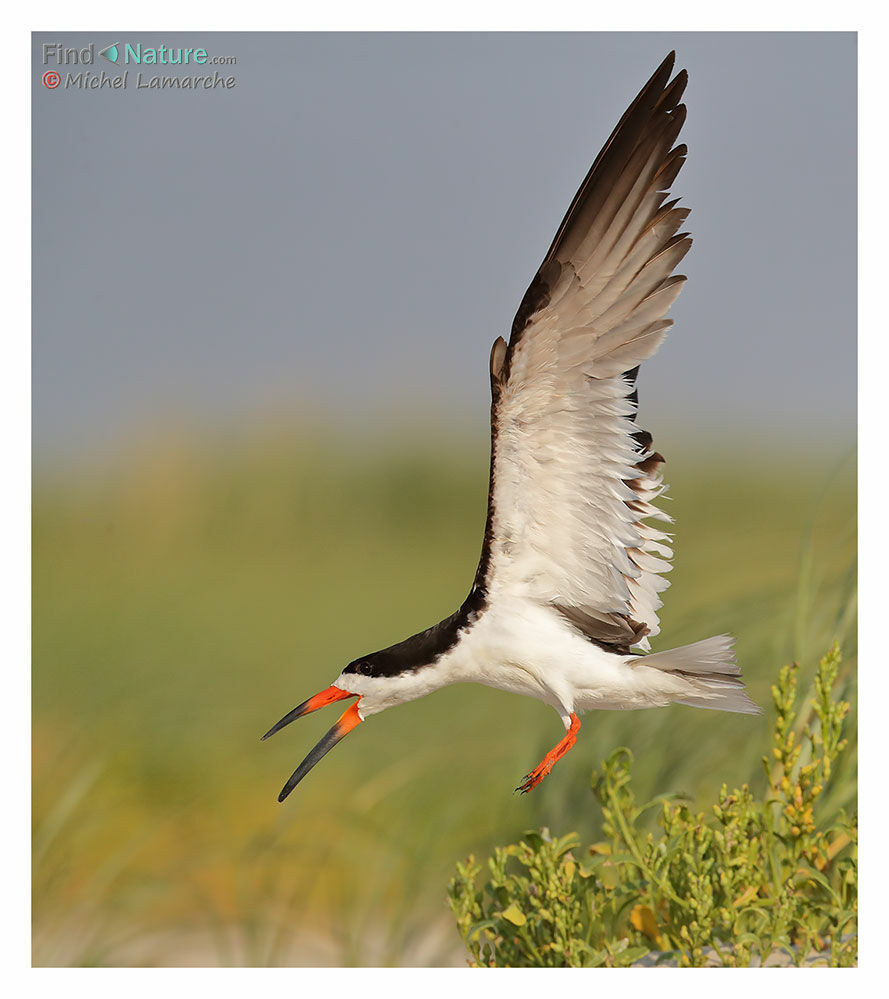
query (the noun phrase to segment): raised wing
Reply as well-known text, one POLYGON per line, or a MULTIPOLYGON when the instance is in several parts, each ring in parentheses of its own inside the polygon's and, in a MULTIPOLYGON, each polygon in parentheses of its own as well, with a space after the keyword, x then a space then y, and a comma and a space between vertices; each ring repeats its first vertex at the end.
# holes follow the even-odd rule
POLYGON ((689 235, 677 232, 689 211, 664 200, 685 158, 686 146, 673 146, 686 115, 680 99, 688 77, 683 70, 670 82, 674 57, 671 53, 628 108, 583 182, 517 312, 508 346, 499 338, 492 351, 492 463, 486 543, 474 590, 519 593, 556 607, 591 639, 618 649, 648 648, 648 635, 658 634, 659 592, 669 585, 660 575, 671 567, 667 535, 644 520, 671 520, 652 503, 663 490, 660 469, 663 458, 651 449, 651 435, 636 428, 635 376, 640 363, 655 352, 673 321, 663 318, 685 281, 672 272, 692 244, 689 235))

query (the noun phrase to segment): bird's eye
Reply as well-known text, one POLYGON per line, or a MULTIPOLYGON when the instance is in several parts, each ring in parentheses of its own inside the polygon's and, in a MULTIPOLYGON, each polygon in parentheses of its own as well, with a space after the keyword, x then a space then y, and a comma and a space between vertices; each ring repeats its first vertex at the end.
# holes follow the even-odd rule
POLYGON ((372 672, 372 666, 370 662, 366 661, 363 661, 358 664, 358 671, 361 675, 370 676, 372 672))

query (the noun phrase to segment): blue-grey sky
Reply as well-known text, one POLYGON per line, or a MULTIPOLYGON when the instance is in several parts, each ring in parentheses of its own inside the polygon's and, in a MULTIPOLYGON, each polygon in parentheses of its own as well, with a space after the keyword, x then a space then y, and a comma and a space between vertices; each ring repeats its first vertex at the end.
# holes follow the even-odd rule
POLYGON ((687 225, 696 241, 682 268, 690 279, 671 313, 677 326, 640 378, 642 422, 656 433, 663 420, 715 434, 729 432, 800 451, 854 439, 856 398, 856 38, 848 33, 306 34, 134 33, 36 34, 33 39, 34 237, 34 450, 43 466, 78 460, 159 431, 247 426, 271 413, 298 429, 301 419, 363 429, 377 419, 485 430, 488 354, 492 339, 508 332, 514 311, 588 165, 633 96, 671 47, 688 73, 687 163, 673 189, 693 211, 687 225), (126 90, 65 88, 67 71, 123 72, 97 54, 93 67, 43 65, 44 42, 99 49, 113 42, 207 49, 209 57, 236 56, 236 66, 130 66, 126 90), (136 74, 177 76, 216 72, 237 78, 233 90, 137 90, 136 74), (57 67, 63 84, 50 91, 40 78, 57 67))

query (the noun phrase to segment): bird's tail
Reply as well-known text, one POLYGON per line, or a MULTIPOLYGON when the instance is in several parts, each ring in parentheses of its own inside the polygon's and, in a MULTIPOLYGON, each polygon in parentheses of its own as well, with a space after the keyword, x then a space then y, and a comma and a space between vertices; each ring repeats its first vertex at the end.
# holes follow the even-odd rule
POLYGON ((756 714, 762 714, 762 709, 752 701, 745 691, 740 668, 736 662, 733 648, 734 638, 729 635, 721 635, 672 649, 646 655, 639 661, 646 666, 679 675, 689 682, 692 688, 690 695, 676 698, 677 703, 718 710, 756 714))

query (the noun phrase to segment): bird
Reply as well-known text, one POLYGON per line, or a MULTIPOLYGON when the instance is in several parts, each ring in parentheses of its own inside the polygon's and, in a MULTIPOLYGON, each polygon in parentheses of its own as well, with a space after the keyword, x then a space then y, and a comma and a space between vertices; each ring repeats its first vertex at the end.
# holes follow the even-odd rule
POLYGON ((487 513, 481 556, 468 596, 454 613, 420 633, 349 663, 329 687, 295 707, 262 737, 266 739, 297 719, 340 700, 355 699, 288 779, 277 799, 283 802, 324 755, 368 717, 458 682, 473 682, 538 699, 556 709, 566 733, 514 790, 527 794, 577 742, 581 713, 595 709, 640 709, 673 703, 752 714, 761 712, 745 691, 731 636, 723 634, 664 651, 651 651, 650 640, 660 633, 658 612, 673 554, 664 526, 673 520, 655 502, 665 492, 662 455, 653 448, 653 435, 637 426, 639 365, 655 353, 674 321, 664 317, 687 279, 674 271, 691 246, 691 236, 681 228, 690 211, 669 196, 688 149, 676 141, 685 120, 686 69, 673 74, 676 52, 670 52, 630 104, 586 174, 519 306, 507 341, 497 336, 490 353, 491 443, 487 513))

